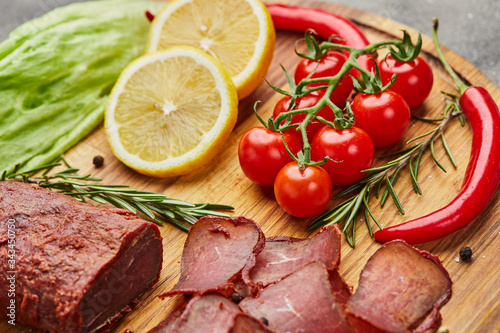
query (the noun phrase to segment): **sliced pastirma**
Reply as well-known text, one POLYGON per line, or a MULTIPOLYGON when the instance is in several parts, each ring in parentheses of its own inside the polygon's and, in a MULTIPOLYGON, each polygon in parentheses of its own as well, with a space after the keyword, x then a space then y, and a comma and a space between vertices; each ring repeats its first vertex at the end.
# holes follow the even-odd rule
POLYGON ((128 311, 137 298, 158 280, 162 264, 162 241, 158 226, 139 219, 131 212, 119 209, 98 208, 78 202, 74 198, 32 185, 18 182, 5 181, 0 183, 0 290, 9 290, 10 282, 8 274, 14 274, 13 293, 0 292, 0 318, 8 319, 8 305, 15 303, 15 321, 52 332, 92 332, 106 327, 120 318, 124 311, 128 311), (8 244, 15 242, 15 254, 13 267, 9 267, 8 256, 8 244), (7 230, 13 230, 12 238, 8 235, 7 230))
POLYGON ((270 329, 285 332, 335 332, 340 333, 353 331, 348 324, 344 314, 344 306, 338 303, 334 295, 330 281, 329 273, 324 264, 319 262, 314 262, 303 267, 279 282, 261 290, 259 297, 254 298, 248 297, 241 301, 239 305, 244 312, 256 318, 266 318, 270 329))
POLYGON ((212 291, 219 291, 223 292, 233 288, 235 280, 240 279, 251 284, 249 280, 249 272, 255 265, 255 258, 264 246, 265 238, 262 232, 255 222, 243 217, 222 218, 218 217, 203 217, 192 226, 189 233, 184 246, 181 263, 181 275, 179 280, 172 290, 159 296, 164 297, 177 294, 189 294, 204 293, 212 291))
POLYGON ((360 323, 369 324, 383 332, 405 332, 415 329, 419 331, 424 328, 439 327, 440 320, 439 309, 451 298, 451 281, 449 275, 440 262, 438 258, 426 252, 414 248, 402 241, 393 241, 383 245, 368 261, 361 274, 358 288, 347 304, 347 312, 353 320, 354 325, 358 326, 360 323))
POLYGON ((263 287, 276 282, 291 274, 305 265, 314 261, 322 262, 330 270, 335 269, 338 265, 340 261, 340 231, 336 224, 324 228, 313 237, 306 239, 299 239, 288 237, 275 237, 267 238, 265 246, 261 253, 257 257, 257 261, 255 266, 250 273, 250 277, 253 282, 263 287))
POLYGON ((182 314, 173 321, 170 322, 166 321, 164 326, 161 324, 149 333, 194 333, 217 332, 228 332, 233 325, 234 316, 241 311, 236 304, 220 294, 214 293, 194 297, 190 300, 182 314))
POLYGON ((275 331, 270 329, 264 322, 267 322, 267 319, 264 317, 259 320, 248 315, 244 313, 238 313, 234 318, 234 322, 233 326, 229 332, 230 333, 278 333, 275 331))

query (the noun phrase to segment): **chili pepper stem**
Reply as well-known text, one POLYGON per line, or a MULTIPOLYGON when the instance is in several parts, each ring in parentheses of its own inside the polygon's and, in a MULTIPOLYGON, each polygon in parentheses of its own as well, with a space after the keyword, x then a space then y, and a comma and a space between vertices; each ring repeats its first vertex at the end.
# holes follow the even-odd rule
POLYGON ((443 66, 450 76, 460 91, 462 95, 469 86, 464 83, 452 68, 447 61, 438 40, 437 32, 439 23, 437 18, 433 18, 433 40, 437 54, 443 66))

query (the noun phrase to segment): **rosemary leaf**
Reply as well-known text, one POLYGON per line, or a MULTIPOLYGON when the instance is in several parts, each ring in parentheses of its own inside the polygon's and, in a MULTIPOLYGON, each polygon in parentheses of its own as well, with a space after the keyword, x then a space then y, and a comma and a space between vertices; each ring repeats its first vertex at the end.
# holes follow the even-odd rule
POLYGON ((195 207, 195 205, 191 203, 179 200, 167 198, 161 202, 167 205, 181 206, 188 207, 195 207))
POLYGON ((442 169, 445 173, 447 172, 446 170, 440 163, 437 159, 434 152, 434 142, 432 139, 430 142, 430 149, 433 160, 434 160, 438 167, 442 169))
POLYGON ((130 211, 134 213, 137 213, 137 210, 131 205, 126 201, 112 194, 108 193, 109 194, 103 195, 103 198, 114 205, 130 211))
POLYGON ((91 195, 88 197, 92 200, 102 204, 107 204, 108 202, 99 195, 91 195))
MULTIPOLYGON (((380 201, 380 205, 382 206, 384 205, 386 200, 389 193, 389 188, 387 185, 383 193, 380 201)), ((391 177, 390 180, 391 185, 394 184, 401 169, 401 167, 398 167, 394 172, 391 177)))
MULTIPOLYGON (((359 211, 360 208, 363 201, 363 198, 366 192, 367 188, 367 186, 365 186, 357 196, 353 206, 350 214, 346 221, 346 226, 351 223, 350 221, 354 222, 356 215, 359 211)), ((344 229, 346 228, 345 226, 344 229)), ((354 239, 354 234, 353 237, 354 239)))
POLYGON ((209 215, 221 217, 229 217, 229 214, 221 212, 219 212, 208 210, 191 210, 193 211, 189 211, 194 215, 199 216, 201 216, 199 217, 209 215))
POLYGON ((141 212, 147 216, 152 220, 155 220, 156 217, 152 211, 145 205, 140 202, 136 201, 132 204, 135 208, 136 208, 141 212))
POLYGON ((373 231, 370 224, 368 215, 367 210, 365 205, 365 209, 363 211, 366 225, 371 238, 375 237, 373 236, 373 231))
POLYGON ((438 122, 444 120, 444 118, 429 118, 421 117, 413 115, 411 115, 411 117, 421 121, 428 122, 438 122))
POLYGON ((410 175, 412 182, 414 190, 417 194, 422 195, 422 192, 419 185, 412 162, 413 158, 410 158, 409 161, 409 169, 410 175))
POLYGON ((364 183, 360 182, 357 183, 347 188, 336 195, 335 194, 334 199, 338 199, 346 195, 356 191, 359 189, 364 187, 365 185, 364 183))
POLYGON ((376 218, 374 216, 369 206, 368 199, 369 198, 364 198, 365 210, 366 212, 367 210, 370 216, 374 221, 378 228, 381 230, 383 229, 376 218))
POLYGON ((405 214, 402 206, 392 185, 392 184, 388 177, 386 175, 386 183, 392 198, 396 206, 402 215, 404 215, 405 214))
POLYGON ((457 168, 457 164, 452 154, 448 144, 444 136, 444 134, 441 130, 441 139, 445 150, 452 164, 455 168, 457 168))
POLYGON ((416 137, 411 139, 406 142, 406 144, 409 144, 417 140, 427 136, 434 133, 435 131, 436 133, 436 129, 435 129, 433 130, 432 130, 416 137))

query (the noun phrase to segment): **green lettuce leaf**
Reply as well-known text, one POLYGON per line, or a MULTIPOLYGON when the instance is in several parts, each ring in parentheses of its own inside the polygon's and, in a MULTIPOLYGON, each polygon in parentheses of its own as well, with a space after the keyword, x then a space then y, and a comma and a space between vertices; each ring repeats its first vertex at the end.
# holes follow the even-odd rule
POLYGON ((45 15, 25 23, 13 31, 7 40, 0 43, 0 173, 12 171, 16 163, 21 166, 20 170, 32 169, 52 161, 83 138, 102 121, 106 101, 109 93, 120 73, 128 64, 145 52, 149 23, 145 16, 145 9, 157 13, 165 3, 154 1, 108 0, 77 3, 55 9, 45 15))

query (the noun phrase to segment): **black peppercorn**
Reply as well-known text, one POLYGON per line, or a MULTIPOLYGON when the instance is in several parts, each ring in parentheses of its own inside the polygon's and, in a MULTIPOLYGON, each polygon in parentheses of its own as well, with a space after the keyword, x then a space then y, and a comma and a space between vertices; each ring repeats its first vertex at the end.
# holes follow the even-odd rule
POLYGON ((98 155, 93 158, 93 163, 96 168, 99 168, 103 166, 104 162, 104 158, 101 156, 98 155))
POLYGON ((467 261, 471 259, 472 255, 472 251, 470 247, 462 247, 460 250, 460 257, 463 261, 467 261))
POLYGON ((232 300, 236 303, 240 303, 243 298, 242 297, 242 296, 237 293, 233 293, 231 297, 232 300))
POLYGON ((268 322, 267 318, 264 317, 260 318, 260 319, 264 325, 268 326, 269 324, 269 320, 268 322))

